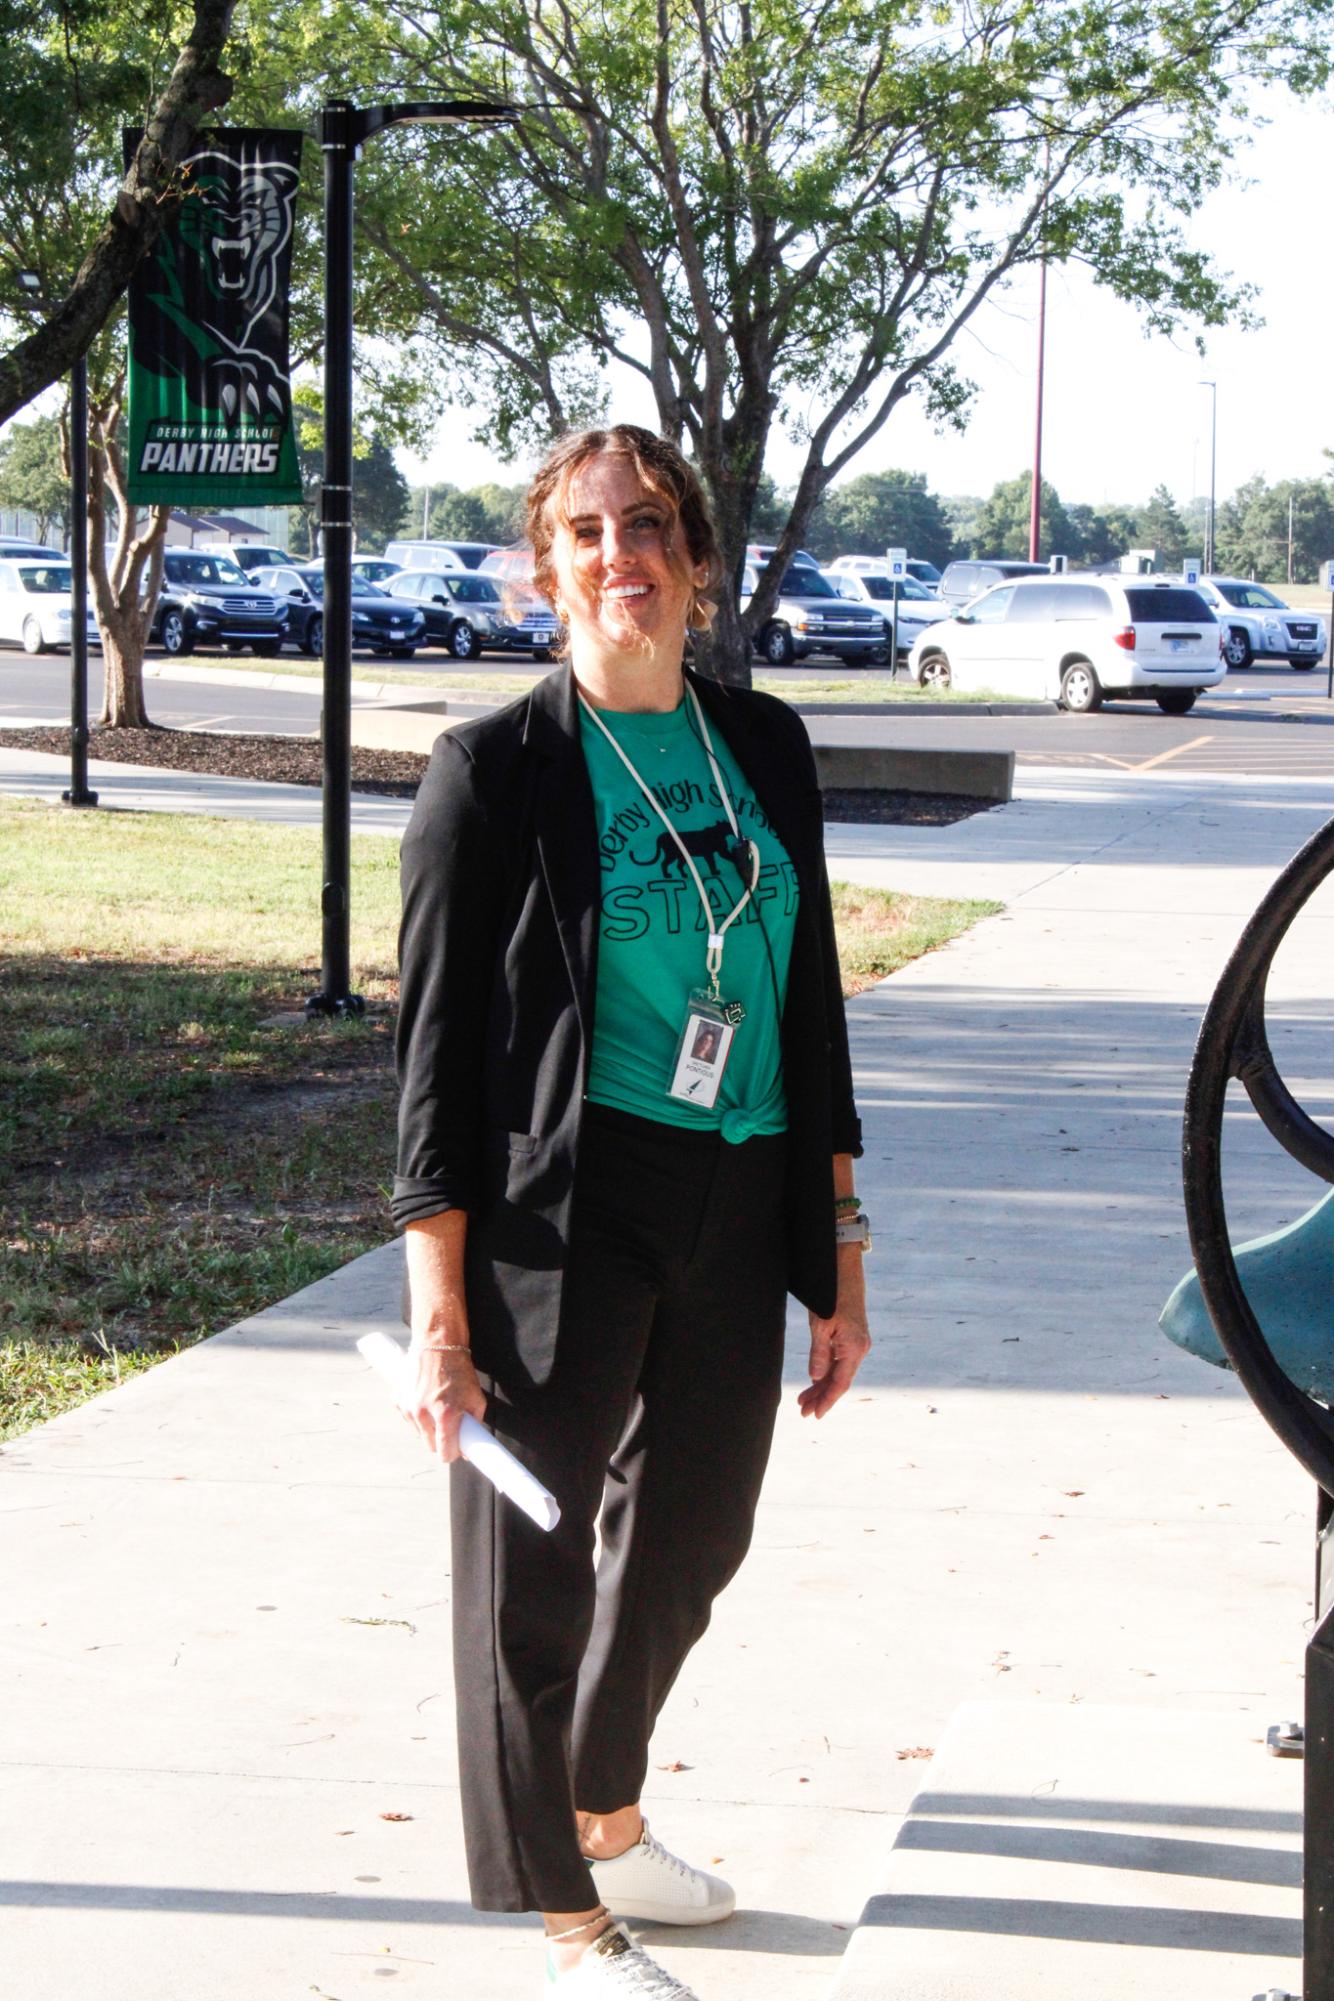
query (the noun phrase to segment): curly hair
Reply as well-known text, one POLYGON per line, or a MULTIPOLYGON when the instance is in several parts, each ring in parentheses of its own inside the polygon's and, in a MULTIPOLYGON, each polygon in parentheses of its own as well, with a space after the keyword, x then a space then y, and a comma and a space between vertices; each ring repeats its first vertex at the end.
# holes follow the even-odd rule
POLYGON ((667 558, 689 581, 695 591, 688 623, 690 630, 706 630, 717 608, 707 594, 716 589, 724 573, 718 541, 700 480, 677 446, 645 428, 628 423, 570 433, 554 446, 531 482, 526 501, 527 534, 534 553, 533 587, 555 608, 557 585, 552 551, 556 526, 562 518, 571 482, 582 466, 605 453, 627 459, 645 487, 660 499, 671 513, 666 545, 667 558), (694 577, 702 568, 706 581, 696 586, 694 577))

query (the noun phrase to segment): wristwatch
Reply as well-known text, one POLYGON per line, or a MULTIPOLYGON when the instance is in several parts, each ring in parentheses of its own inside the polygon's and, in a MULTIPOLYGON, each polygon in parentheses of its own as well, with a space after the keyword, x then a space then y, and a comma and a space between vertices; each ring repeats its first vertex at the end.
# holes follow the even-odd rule
POLYGON ((873 1249, 869 1218, 865 1212, 858 1212, 855 1216, 838 1220, 835 1229, 836 1243, 841 1244, 854 1244, 867 1254, 873 1249))

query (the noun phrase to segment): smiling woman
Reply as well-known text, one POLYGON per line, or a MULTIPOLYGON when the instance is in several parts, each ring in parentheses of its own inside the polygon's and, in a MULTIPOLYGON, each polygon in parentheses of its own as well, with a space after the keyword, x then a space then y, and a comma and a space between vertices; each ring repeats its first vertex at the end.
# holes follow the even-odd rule
POLYGON ((822 1418, 846 1391, 869 1345, 860 1259, 869 1239, 851 1183, 859 1146, 814 760, 802 721, 774 697, 700 679, 683 667, 687 630, 707 627, 721 564, 700 482, 674 446, 633 425, 579 433, 556 448, 534 482, 527 509, 536 587, 568 629, 568 663, 512 705, 440 736, 404 842, 399 1057, 402 1090, 394 1217, 406 1232, 416 1381, 411 1422, 452 1469, 451 1522, 462 1797, 473 1900, 480 1909, 541 1911, 548 1935, 551 1995, 694 1997, 635 1947, 607 1907, 656 1921, 706 1925, 733 1910, 731 1886, 670 1854, 648 1833, 639 1805, 654 1718, 748 1545, 781 1387, 787 1292, 810 1310, 810 1383, 798 1397, 804 1415, 822 1418), (559 1498, 561 1523, 537 1537, 456 1461, 462 1415, 483 1419, 559 1498))

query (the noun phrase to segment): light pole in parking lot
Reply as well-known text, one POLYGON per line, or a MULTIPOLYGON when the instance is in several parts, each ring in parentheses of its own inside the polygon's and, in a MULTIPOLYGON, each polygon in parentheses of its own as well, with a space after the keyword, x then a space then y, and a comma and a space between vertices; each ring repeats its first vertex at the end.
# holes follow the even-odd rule
POLYGON ((1217 384, 1211 380, 1201 380, 1199 385, 1211 389, 1211 431, 1209 503, 1204 548, 1204 572, 1206 576, 1214 572, 1216 568, 1216 440, 1217 384))
POLYGON ((357 1016, 365 1010, 362 997, 350 992, 349 898, 350 882, 350 774, 353 342, 353 169, 363 142, 394 124, 510 123, 519 109, 506 103, 458 100, 365 106, 337 100, 324 103, 321 118, 321 143, 325 164, 325 343, 324 454, 320 522, 324 578, 322 971, 320 990, 304 1002, 307 1016, 357 1016))

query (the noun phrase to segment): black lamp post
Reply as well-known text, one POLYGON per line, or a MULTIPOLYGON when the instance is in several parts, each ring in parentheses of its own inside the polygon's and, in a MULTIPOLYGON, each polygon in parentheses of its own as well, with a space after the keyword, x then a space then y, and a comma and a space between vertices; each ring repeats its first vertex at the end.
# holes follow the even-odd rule
POLYGON ((321 120, 321 142, 325 163, 325 321, 324 471, 321 492, 320 530, 323 565, 323 852, 321 989, 304 1002, 307 1016, 360 1015, 364 1010, 364 998, 350 992, 350 772, 353 324, 353 168, 363 142, 393 124, 510 123, 518 114, 517 106, 479 101, 416 102, 360 107, 339 99, 324 104, 321 120))
MULTIPOLYGON (((96 807, 99 795, 88 787, 87 525, 88 390, 86 357, 81 354, 72 365, 70 380, 71 533, 70 538, 71 580, 71 784, 61 795, 63 803, 76 807, 96 807)), ((22 269, 16 276, 29 302, 36 308, 45 307, 38 273, 22 269)))
POLYGON ((1209 507, 1205 543, 1204 572, 1206 576, 1212 574, 1217 566, 1216 531, 1216 449, 1217 385, 1215 380, 1201 380, 1199 386, 1208 387, 1211 392, 1211 430, 1209 507))

